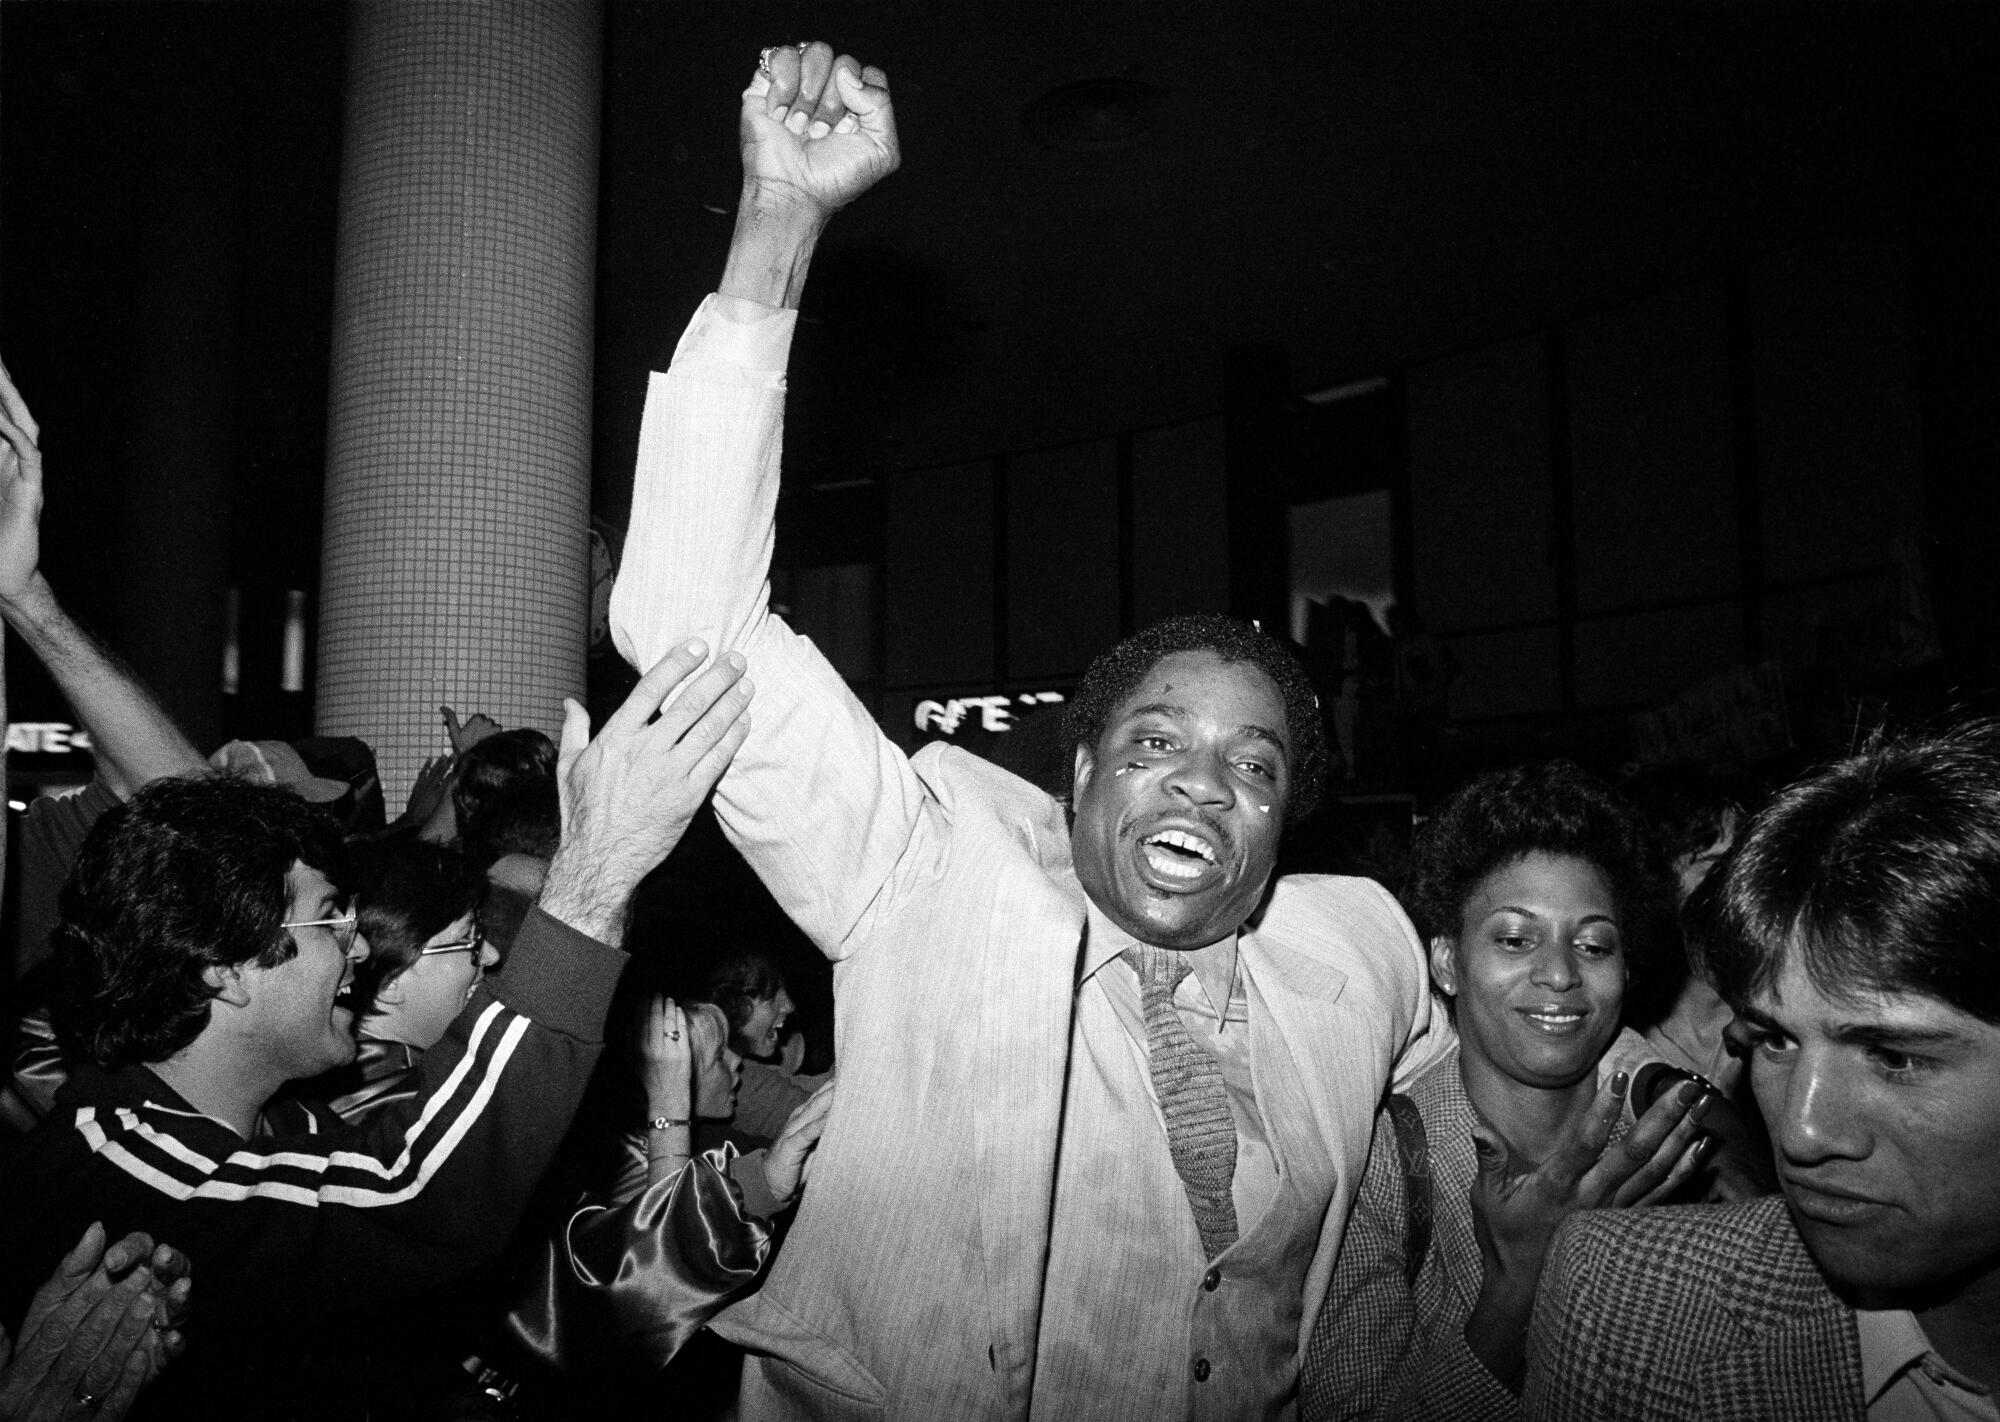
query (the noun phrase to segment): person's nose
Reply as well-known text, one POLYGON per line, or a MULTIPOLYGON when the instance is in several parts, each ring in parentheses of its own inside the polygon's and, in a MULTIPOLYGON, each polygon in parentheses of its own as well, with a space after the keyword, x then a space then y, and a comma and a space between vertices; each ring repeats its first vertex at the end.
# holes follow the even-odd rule
POLYGON ((1531 981, 1537 986, 1553 992, 1565 992, 1575 987, 1579 980, 1572 950, 1567 942, 1551 941, 1542 945, 1535 954, 1531 970, 1531 981))
POLYGON ((1839 1080, 1835 1065, 1826 1053, 1810 1053, 1799 1047, 1795 1059, 1787 1065, 1783 1082, 1767 1093, 1759 1082, 1757 1096, 1778 1102, 1779 1119, 1770 1123, 1773 1140, 1784 1162, 1806 1167, 1835 1159, 1860 1159, 1868 1153, 1867 1135, 1851 1089, 1839 1080))
POLYGON ((1193 746, 1179 758, 1167 780, 1169 790, 1182 796, 1194 804, 1208 808, 1226 809, 1235 803, 1235 786, 1227 765, 1218 751, 1193 746))
POLYGON ((482 970, 491 968, 497 964, 499 956, 497 949, 490 941, 482 940, 478 955, 478 962, 482 970))
POLYGON ((349 961, 357 963, 363 962, 371 956, 372 950, 365 935, 358 928, 350 942, 345 956, 349 961))

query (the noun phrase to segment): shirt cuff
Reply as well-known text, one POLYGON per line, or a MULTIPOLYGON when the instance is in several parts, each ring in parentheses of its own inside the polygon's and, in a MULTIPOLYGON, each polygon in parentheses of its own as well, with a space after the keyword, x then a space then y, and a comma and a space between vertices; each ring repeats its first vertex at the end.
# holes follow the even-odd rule
POLYGON ((797 317, 796 309, 769 307, 743 298, 725 297, 718 293, 707 297, 684 333, 676 350, 675 364, 698 363, 734 367, 744 371, 781 375, 785 370, 797 317))
POLYGON ((601 1044, 606 1016, 627 955, 575 930, 535 906, 527 915, 501 971, 488 981, 495 998, 544 1027, 588 1044, 601 1044))

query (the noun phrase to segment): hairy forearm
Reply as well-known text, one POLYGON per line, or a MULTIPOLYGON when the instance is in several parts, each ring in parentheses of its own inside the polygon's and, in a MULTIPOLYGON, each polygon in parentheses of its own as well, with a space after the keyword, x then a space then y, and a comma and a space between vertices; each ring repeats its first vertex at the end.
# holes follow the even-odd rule
POLYGON ((772 307, 797 308, 812 255, 828 216, 816 201, 781 183, 747 177, 740 197, 735 229, 719 291, 723 295, 772 307))
POLYGON ((586 838, 563 843, 552 861, 538 904, 548 915, 607 946, 617 947, 622 944, 630 902, 640 876, 625 871, 612 855, 597 853, 586 838))
POLYGON ((123 799, 157 778, 204 773, 207 764, 133 672, 61 609, 45 578, 38 573, 17 597, 0 600, 0 613, 47 669, 76 714, 91 733, 94 757, 105 783, 123 799))

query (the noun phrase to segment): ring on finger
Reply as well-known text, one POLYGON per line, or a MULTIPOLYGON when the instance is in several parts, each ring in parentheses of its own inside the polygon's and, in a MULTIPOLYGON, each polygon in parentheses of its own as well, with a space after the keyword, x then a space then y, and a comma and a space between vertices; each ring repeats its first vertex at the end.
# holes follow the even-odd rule
POLYGON ((758 68, 760 73, 767 78, 771 77, 770 63, 773 55, 785 46, 766 46, 760 53, 758 68))
POLYGON ((90 1392, 80 1383, 74 1393, 75 1401, 87 1409, 94 1410, 98 1408, 104 1400, 103 1396, 90 1392))

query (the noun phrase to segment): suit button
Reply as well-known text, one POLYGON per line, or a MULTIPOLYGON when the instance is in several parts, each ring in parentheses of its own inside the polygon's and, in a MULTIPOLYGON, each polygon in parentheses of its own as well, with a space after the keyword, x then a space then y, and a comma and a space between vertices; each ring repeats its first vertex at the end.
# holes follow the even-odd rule
POLYGON ((1210 1362, 1205 1358, 1196 1358, 1193 1367, 1193 1374, 1197 1382, 1205 1382, 1210 1374, 1210 1362))
POLYGON ((1204 1291, 1214 1291, 1218 1286, 1221 1280, 1220 1269, 1211 1267, 1205 1274, 1201 1286, 1204 1291))

